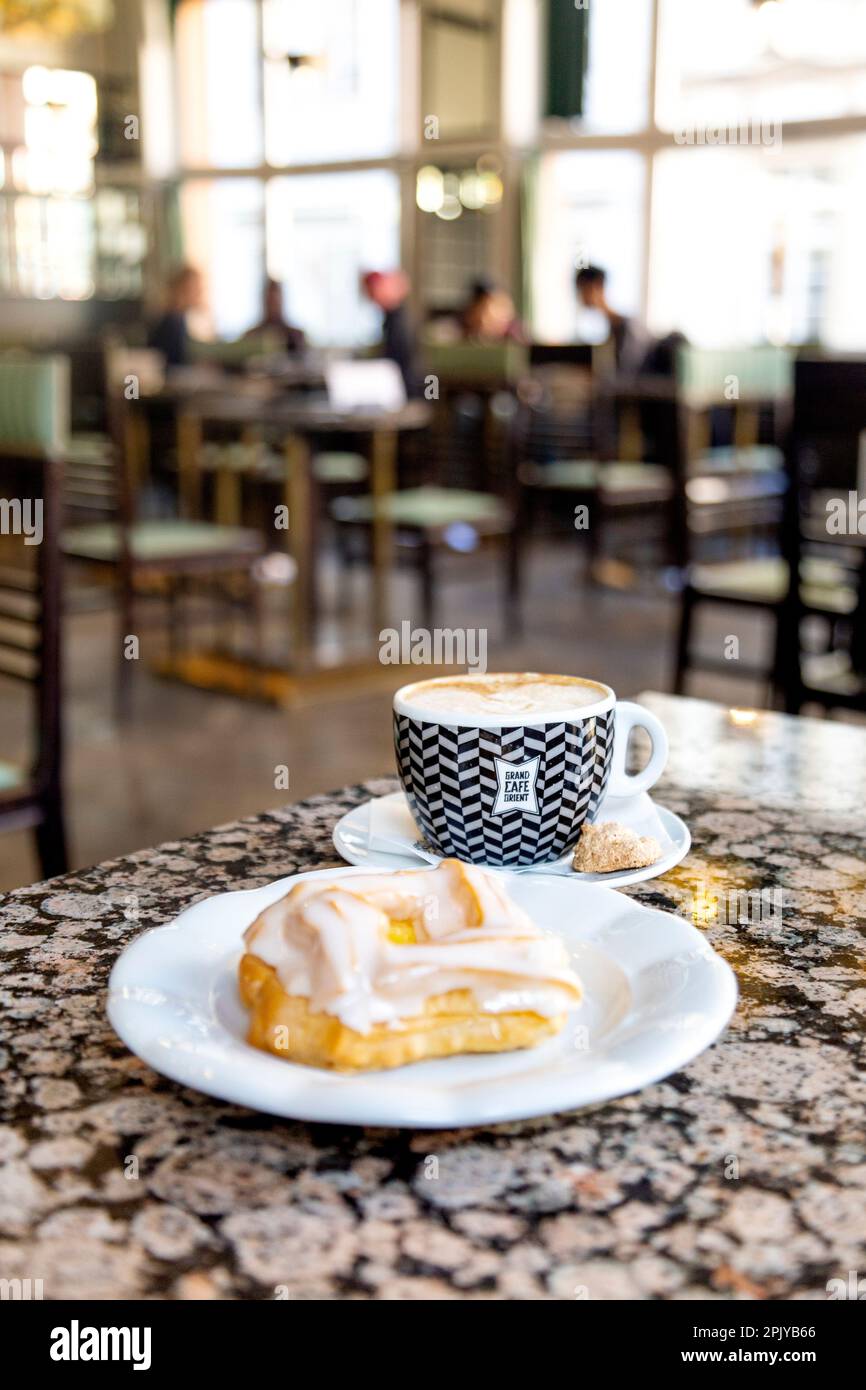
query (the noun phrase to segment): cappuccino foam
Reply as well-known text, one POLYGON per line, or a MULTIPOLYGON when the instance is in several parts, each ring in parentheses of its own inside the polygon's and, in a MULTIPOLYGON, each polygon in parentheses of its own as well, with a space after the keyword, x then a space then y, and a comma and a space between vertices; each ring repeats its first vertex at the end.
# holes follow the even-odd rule
POLYGON ((469 722, 473 716, 491 717, 496 716, 518 720, 589 706, 605 698, 608 693, 605 687, 595 682, 576 677, 529 673, 503 673, 480 676, 446 677, 419 682, 402 691, 402 698, 408 706, 434 714, 466 716, 469 722))

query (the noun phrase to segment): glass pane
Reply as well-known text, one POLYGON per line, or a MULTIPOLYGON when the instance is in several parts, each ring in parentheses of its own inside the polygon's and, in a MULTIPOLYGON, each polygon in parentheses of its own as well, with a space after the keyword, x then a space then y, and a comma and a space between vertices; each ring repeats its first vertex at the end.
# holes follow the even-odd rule
POLYGON ((712 123, 736 123, 743 120, 791 121, 866 112, 866 7, 861 0, 802 0, 713 0, 713 4, 696 4, 694 0, 663 0, 661 8, 657 114, 660 126, 674 131, 712 123))
POLYGON ((16 187, 30 193, 88 193, 93 182, 93 162, 97 147, 96 128, 97 103, 96 82, 88 73, 32 66, 23 73, 21 84, 24 99, 23 128, 24 142, 13 153, 13 176, 16 187))
POLYGON ((260 53, 256 0, 183 0, 176 16, 176 42, 181 160, 186 167, 251 168, 262 163, 262 141, 260 107, 260 53))
POLYGON ((605 0, 588 6, 590 28, 584 116, 576 127, 584 132, 625 133, 645 128, 648 121, 648 101, 649 59, 651 43, 651 0, 605 0))
POLYGON ((100 189, 94 200, 96 220, 97 284, 99 296, 109 298, 135 298, 140 294, 142 282, 142 264, 146 251, 146 239, 137 192, 118 189, 100 189))
POLYGON ((827 141, 787 143, 781 150, 756 148, 680 149, 665 152, 656 158, 650 297, 650 324, 657 332, 680 328, 694 344, 711 347, 742 343, 819 341, 835 350, 866 348, 866 266, 862 254, 862 230, 866 216, 866 190, 860 173, 866 164, 866 137, 848 137, 827 141))
POLYGON ((94 290, 92 269, 94 249, 92 204, 82 200, 20 196, 14 200, 15 280, 18 294, 33 298, 59 297, 73 301, 90 297, 94 290))
POLYGON ((376 341, 380 331, 380 314, 360 295, 359 276, 366 270, 392 268, 399 264, 399 180, 389 171, 373 170, 325 175, 306 175, 270 180, 267 198, 267 253, 269 274, 283 283, 288 319, 302 328, 313 342, 326 345, 355 346, 376 341))
POLYGON ((490 0, 461 0, 437 9, 429 9, 424 16, 421 44, 422 68, 422 99, 425 137, 438 139, 489 136, 494 133, 497 116, 497 18, 490 0))
POLYGON ((94 294, 94 222, 92 205, 82 200, 53 198, 47 200, 46 217, 46 257, 53 281, 52 292, 65 299, 76 300, 88 298, 94 294))
POLYGON ((628 151, 574 151, 546 156, 541 162, 535 204, 532 273, 532 314, 534 329, 540 340, 563 343, 577 338, 601 342, 607 335, 607 325, 597 315, 579 307, 573 279, 580 264, 600 264, 608 273, 608 297, 616 311, 629 315, 639 313, 641 300, 642 212, 645 171, 643 157, 628 151))
POLYGON ((265 0, 263 14, 265 58, 265 120, 267 157, 270 164, 281 165, 389 155, 396 150, 398 135, 398 83, 399 0, 331 0, 326 4, 311 4, 309 0, 265 0))
POLYGON ((199 331, 225 338, 236 338, 260 319, 264 267, 262 239, 263 205, 263 185, 253 177, 228 179, 188 181, 181 190, 181 208, 186 259, 200 269, 204 275, 206 308, 199 331))
POLYGON ((7 188, 3 199, 0 279, 6 292, 36 298, 84 299, 93 295, 95 258, 94 205, 88 196, 92 191, 97 140, 97 95, 95 79, 88 73, 33 65, 18 75, 4 77, 0 86, 0 135, 10 147, 8 160, 3 160, 1 180, 7 188))

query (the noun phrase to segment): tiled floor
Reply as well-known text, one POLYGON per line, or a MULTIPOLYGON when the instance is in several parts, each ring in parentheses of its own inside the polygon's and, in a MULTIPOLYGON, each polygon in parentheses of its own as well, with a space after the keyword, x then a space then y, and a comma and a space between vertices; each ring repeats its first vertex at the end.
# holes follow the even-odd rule
MULTIPOLYGON (((393 771, 388 694, 397 683, 388 667, 382 669, 381 690, 360 694, 336 685, 331 693, 287 711, 202 692, 157 679, 147 671, 148 651, 161 640, 158 631, 142 634, 142 657, 135 676, 135 716, 120 730, 112 719, 111 687, 113 626, 107 612, 72 615, 66 622, 67 794, 72 863, 79 867, 311 794, 393 771), (289 791, 275 790, 275 769, 281 764, 289 768, 289 791)), ((440 589, 441 624, 489 630, 488 669, 556 670, 603 678, 625 697, 647 688, 670 689, 677 602, 651 583, 636 593, 586 589, 579 580, 577 557, 568 542, 543 542, 536 545, 527 574, 524 632, 509 637, 503 632, 496 574, 481 557, 453 562, 440 589)), ((17 833, 0 836, 0 889, 28 883, 39 876, 29 834, 17 833)), ((337 585, 326 583, 326 633, 334 641, 366 631, 366 591, 360 578, 349 610, 339 608, 337 585)), ((25 714, 5 690, 0 690, 0 759, 21 758, 25 714)), ((764 694, 753 681, 695 679, 693 693, 744 703, 763 703, 764 694)), ((417 617, 416 595, 407 578, 399 576, 392 593, 392 623, 417 617)), ((743 660, 760 634, 740 635, 743 660)), ((285 628, 274 629, 278 645, 285 628)))

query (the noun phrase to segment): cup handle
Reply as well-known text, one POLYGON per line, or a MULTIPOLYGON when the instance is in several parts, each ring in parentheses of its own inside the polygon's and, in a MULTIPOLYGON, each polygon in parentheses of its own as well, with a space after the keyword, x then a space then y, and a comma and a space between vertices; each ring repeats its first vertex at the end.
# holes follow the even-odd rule
POLYGON ((656 716, 639 704, 626 701, 618 701, 615 708, 615 733, 611 772, 607 788, 607 795, 621 797, 637 795, 649 790, 659 778, 666 764, 668 752, 668 740, 664 727, 656 716), (626 760, 630 734, 633 728, 643 728, 650 736, 652 749, 649 761, 641 771, 630 775, 626 770, 626 760))

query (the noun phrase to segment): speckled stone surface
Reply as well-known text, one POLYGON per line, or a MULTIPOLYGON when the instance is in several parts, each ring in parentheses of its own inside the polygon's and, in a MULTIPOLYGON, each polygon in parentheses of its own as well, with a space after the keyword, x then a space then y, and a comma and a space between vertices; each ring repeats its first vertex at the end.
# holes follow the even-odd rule
POLYGON ((651 697, 671 733, 672 758, 657 798, 687 819, 695 842, 688 858, 671 874, 629 890, 641 901, 692 917, 738 973, 742 999, 726 1036, 685 1070, 637 1095, 588 1110, 480 1130, 410 1134, 291 1124, 222 1104, 163 1080, 121 1046, 105 1019, 105 985, 111 965, 126 942, 202 897, 336 861, 329 837, 336 818, 366 794, 391 790, 390 779, 305 802, 9 895, 0 900, 3 1112, 0 1134, 0 1278, 42 1278, 45 1298, 709 1299, 825 1299, 828 1280, 866 1269, 863 1022, 866 1015, 866 729, 769 715, 745 717, 703 703, 651 697))

